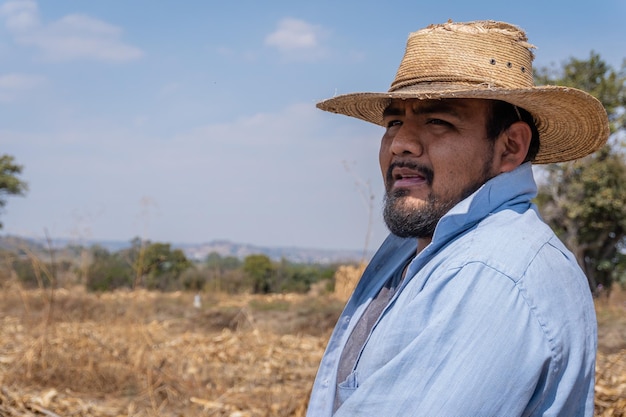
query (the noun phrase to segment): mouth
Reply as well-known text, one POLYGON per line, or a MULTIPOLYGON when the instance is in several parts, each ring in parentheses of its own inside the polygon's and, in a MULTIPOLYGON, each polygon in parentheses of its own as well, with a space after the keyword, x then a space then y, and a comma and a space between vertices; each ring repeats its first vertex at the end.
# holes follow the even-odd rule
POLYGON ((426 167, 412 163, 406 162, 398 162, 390 164, 387 174, 387 185, 389 190, 393 189, 417 187, 422 186, 428 186, 432 184, 433 174, 432 170, 426 167))

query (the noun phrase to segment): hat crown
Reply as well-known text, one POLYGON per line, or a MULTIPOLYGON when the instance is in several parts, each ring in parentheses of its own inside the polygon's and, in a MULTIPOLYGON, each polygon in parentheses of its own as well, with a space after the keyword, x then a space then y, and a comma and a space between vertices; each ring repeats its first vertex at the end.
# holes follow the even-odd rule
POLYGON ((448 22, 443 24, 433 25, 410 34, 407 43, 405 53, 389 92, 402 90, 418 84, 443 83, 458 85, 470 85, 482 88, 530 88, 534 86, 532 71, 533 54, 531 50, 534 46, 528 43, 526 35, 521 29, 508 23, 491 21, 476 21, 467 23, 448 22))

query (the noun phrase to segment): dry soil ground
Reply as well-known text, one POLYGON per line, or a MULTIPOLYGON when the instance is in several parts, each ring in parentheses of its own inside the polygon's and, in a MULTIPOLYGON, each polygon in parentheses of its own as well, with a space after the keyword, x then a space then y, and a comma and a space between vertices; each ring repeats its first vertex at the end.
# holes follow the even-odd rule
MULTIPOLYGON (((28 291, 14 286, 0 290, 0 416, 136 416, 304 416, 308 393, 326 342, 343 302, 330 296, 242 296, 232 297, 204 294, 200 309, 193 306, 193 294, 180 293, 164 294, 141 291, 98 295, 86 293, 82 290, 28 291)), ((596 416, 626 416, 626 297, 620 293, 597 304, 600 329, 596 395, 596 416)))

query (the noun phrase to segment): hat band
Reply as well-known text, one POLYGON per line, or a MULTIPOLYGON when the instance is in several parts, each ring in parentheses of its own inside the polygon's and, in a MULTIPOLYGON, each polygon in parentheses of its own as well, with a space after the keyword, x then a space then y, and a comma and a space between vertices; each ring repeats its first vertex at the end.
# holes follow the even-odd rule
POLYGON ((419 93, 444 93, 454 91, 471 89, 486 90, 497 89, 506 87, 500 84, 486 82, 482 79, 469 80, 467 76, 454 78, 452 77, 426 78, 407 80, 402 83, 395 84, 389 89, 388 93, 400 93, 404 92, 419 93))

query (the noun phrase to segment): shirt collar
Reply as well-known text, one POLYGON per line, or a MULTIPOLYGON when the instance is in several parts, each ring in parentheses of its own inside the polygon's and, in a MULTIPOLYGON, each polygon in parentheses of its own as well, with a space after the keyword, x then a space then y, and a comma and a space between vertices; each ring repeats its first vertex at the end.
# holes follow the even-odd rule
POLYGON ((531 162, 526 162, 512 171, 500 174, 489 180, 475 192, 457 204, 445 215, 440 219, 433 236, 433 242, 448 241, 473 226, 492 213, 508 209, 520 212, 526 211, 537 193, 537 187, 533 175, 531 162))

